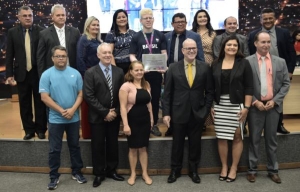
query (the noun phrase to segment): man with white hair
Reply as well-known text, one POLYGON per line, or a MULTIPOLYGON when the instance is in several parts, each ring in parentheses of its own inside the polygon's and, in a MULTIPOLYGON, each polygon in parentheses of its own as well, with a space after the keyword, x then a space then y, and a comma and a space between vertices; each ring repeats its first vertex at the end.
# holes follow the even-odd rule
POLYGON ((68 64, 72 67, 76 69, 76 50, 77 42, 80 36, 79 30, 73 27, 67 26, 65 25, 66 19, 66 11, 62 4, 54 4, 51 9, 51 14, 53 25, 44 30, 40 32, 40 38, 38 47, 37 52, 37 61, 39 77, 47 69, 53 66, 53 63, 51 57, 51 49, 55 46, 60 45, 66 48, 69 57, 68 64))

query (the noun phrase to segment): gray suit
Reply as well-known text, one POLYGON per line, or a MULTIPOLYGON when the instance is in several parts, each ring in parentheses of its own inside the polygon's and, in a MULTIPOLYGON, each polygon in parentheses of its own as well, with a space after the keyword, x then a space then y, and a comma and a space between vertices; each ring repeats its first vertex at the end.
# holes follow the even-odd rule
MULTIPOLYGON (((254 106, 250 108, 248 115, 250 144, 249 145, 249 168, 248 172, 251 174, 255 174, 257 171, 258 156, 259 150, 259 145, 263 128, 264 130, 265 145, 268 160, 267 165, 267 169, 269 174, 273 174, 278 173, 278 165, 276 152, 277 148, 277 128, 279 116, 283 109, 283 100, 285 96, 289 91, 290 83, 287 67, 285 62, 282 58, 275 56, 271 55, 272 68, 273 86, 273 100, 275 103, 275 107, 267 111, 261 111, 256 107, 254 106)), ((261 89, 260 72, 257 55, 254 54, 246 58, 250 63, 253 73, 253 84, 254 90, 253 95, 252 102, 259 101, 261 100, 261 89)))
MULTIPOLYGON (((226 38, 230 36, 231 34, 224 32, 223 34, 219 35, 214 38, 213 46, 214 58, 218 58, 219 56, 220 51, 222 44, 226 38)), ((240 51, 246 56, 244 57, 249 56, 249 51, 248 46, 247 37, 243 35, 235 33, 234 35, 236 35, 239 41, 240 49, 240 51)))

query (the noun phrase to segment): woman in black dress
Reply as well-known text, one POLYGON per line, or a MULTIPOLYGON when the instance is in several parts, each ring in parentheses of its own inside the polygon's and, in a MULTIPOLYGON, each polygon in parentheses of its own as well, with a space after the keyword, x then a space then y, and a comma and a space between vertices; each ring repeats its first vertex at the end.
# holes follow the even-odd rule
POLYGON ((125 82, 120 89, 119 94, 120 103, 121 111, 121 115, 124 127, 124 133, 127 137, 129 149, 129 160, 131 172, 131 175, 128 180, 128 185, 134 185, 136 177, 136 165, 139 156, 140 163, 142 168, 142 177, 146 184, 151 185, 152 181, 147 172, 148 159, 147 148, 149 141, 150 131, 153 124, 153 118, 151 102, 150 87, 149 83, 145 80, 144 75, 144 68, 142 63, 138 61, 135 61, 131 63, 128 71, 125 76, 125 82))

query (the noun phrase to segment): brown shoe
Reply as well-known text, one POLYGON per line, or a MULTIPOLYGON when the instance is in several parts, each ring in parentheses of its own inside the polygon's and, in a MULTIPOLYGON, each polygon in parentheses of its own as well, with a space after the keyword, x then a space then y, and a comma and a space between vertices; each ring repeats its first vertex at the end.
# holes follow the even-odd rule
POLYGON ((247 179, 249 182, 254 183, 256 180, 256 175, 254 174, 248 173, 247 175, 247 179))
POLYGON ((273 181, 276 183, 280 184, 281 182, 281 180, 278 174, 268 174, 268 175, 271 179, 273 181))

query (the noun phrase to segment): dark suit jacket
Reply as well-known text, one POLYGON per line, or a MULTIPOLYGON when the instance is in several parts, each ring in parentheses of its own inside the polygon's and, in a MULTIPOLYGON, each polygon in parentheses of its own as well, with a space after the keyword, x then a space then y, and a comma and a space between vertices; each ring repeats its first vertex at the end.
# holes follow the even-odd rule
POLYGON ((122 69, 114 66, 112 66, 112 75, 113 97, 113 106, 111 107, 111 97, 108 84, 105 76, 99 65, 97 65, 90 68, 86 71, 84 76, 83 95, 85 100, 89 106, 89 111, 88 115, 90 123, 103 123, 106 116, 111 108, 114 108, 119 117, 120 111, 119 99, 118 94, 119 94, 119 90, 124 81, 124 75, 122 69))
MULTIPOLYGON (((279 56, 285 60, 288 68, 288 72, 291 73, 293 73, 295 67, 296 61, 296 55, 295 50, 293 44, 293 40, 288 30, 287 29, 275 27, 277 41, 277 45, 279 56)), ((252 55, 256 53, 256 48, 254 44, 254 38, 257 33, 263 30, 262 29, 260 26, 260 28, 253 31, 249 33, 248 39, 248 43, 250 55, 252 55)))
MULTIPOLYGON (((54 26, 53 25, 48 28, 40 32, 40 40, 38 45, 37 56, 38 70, 39 76, 47 69, 53 66, 52 56, 51 53, 51 49, 55 46, 60 45, 59 39, 56 30, 54 26)), ((69 62, 70 66, 76 69, 76 50, 77 42, 80 37, 80 34, 79 30, 73 27, 65 26, 65 35, 66 47, 68 54, 69 62)))
MULTIPOLYGON (((195 33, 196 32, 186 30, 186 38, 188 38, 193 39, 196 43, 198 50, 197 54, 196 59, 204 62, 205 61, 204 56, 204 54, 202 46, 202 42, 199 34, 195 33)), ((170 56, 171 45, 172 39, 173 31, 171 31, 165 34, 165 35, 167 43, 167 55, 170 56)), ((178 50, 181 51, 182 45, 179 45, 180 49, 178 50)), ((179 60, 183 59, 184 58, 179 58, 179 60)), ((168 64, 170 64, 169 62, 168 64)))
MULTIPOLYGON (((6 77, 10 77, 14 76, 14 78, 17 82, 21 82, 25 80, 27 70, 26 69, 26 64, 27 66, 26 59, 25 44, 25 40, 21 25, 20 25, 13 28, 9 29, 7 39, 6 61, 6 77)), ((38 46, 39 40, 39 32, 44 29, 43 28, 39 26, 32 26, 32 29, 30 37, 31 37, 31 54, 32 66, 35 67, 37 66, 36 57, 36 51, 38 46)))
POLYGON ((213 94, 214 90, 212 74, 211 68, 205 63, 201 61, 196 60, 196 72, 194 80, 192 87, 189 86, 185 72, 184 65, 184 61, 182 60, 174 64, 171 64, 167 72, 167 77, 165 83, 164 89, 163 104, 163 116, 171 116, 173 123, 188 123, 192 112, 197 121, 203 121, 210 111, 211 106, 213 101, 213 94))
MULTIPOLYGON (((253 76, 252 72, 251 67, 248 60, 239 58, 235 60, 230 76, 229 93, 231 103, 236 104, 244 103, 245 95, 253 95, 253 76)), ((221 81, 222 65, 222 61, 215 61, 212 65, 213 76, 215 85, 215 100, 219 105, 221 93, 221 81)))

